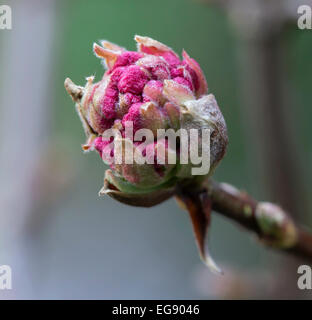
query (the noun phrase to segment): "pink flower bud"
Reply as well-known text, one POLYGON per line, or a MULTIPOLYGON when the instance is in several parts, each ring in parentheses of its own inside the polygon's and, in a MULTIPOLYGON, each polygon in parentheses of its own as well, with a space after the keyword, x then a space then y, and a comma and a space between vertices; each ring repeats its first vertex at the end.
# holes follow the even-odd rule
MULTIPOLYGON (((76 103, 76 108, 82 122, 87 138, 87 143, 82 147, 85 151, 96 150, 104 161, 112 168, 108 175, 106 186, 114 186, 119 190, 118 198, 122 197, 120 193, 151 193, 157 190, 171 189, 180 179, 193 179, 190 173, 190 166, 184 166, 179 163, 180 149, 173 150, 169 144, 167 138, 156 141, 158 129, 196 129, 207 128, 211 130, 211 166, 213 170, 223 156, 227 145, 226 125, 213 95, 207 95, 208 90, 205 77, 198 63, 183 50, 182 54, 183 60, 169 47, 148 37, 135 36, 138 52, 129 51, 115 44, 102 40, 101 45, 93 44, 93 50, 96 56, 103 60, 107 70, 100 81, 94 83, 94 77, 88 77, 85 87, 76 86, 67 78, 65 82, 65 87, 76 103), (156 159, 154 155, 160 149, 164 150, 160 163, 128 164, 124 161, 126 154, 120 154, 115 145, 116 140, 122 145, 131 145, 131 153, 144 157, 151 162, 156 159), (151 141, 147 141, 143 146, 132 137, 127 137, 127 126, 129 122, 133 125, 133 136, 141 129, 150 129, 154 136, 151 141), (120 131, 120 135, 104 136, 108 129, 120 131), (168 158, 172 154, 178 159, 176 164, 169 164, 168 158), (121 162, 117 163, 116 156, 120 156, 121 162)), ((153 199, 164 199, 165 196, 153 193, 153 199)), ((110 195, 117 195, 115 191, 110 195)), ((128 203, 130 197, 126 196, 128 203)))

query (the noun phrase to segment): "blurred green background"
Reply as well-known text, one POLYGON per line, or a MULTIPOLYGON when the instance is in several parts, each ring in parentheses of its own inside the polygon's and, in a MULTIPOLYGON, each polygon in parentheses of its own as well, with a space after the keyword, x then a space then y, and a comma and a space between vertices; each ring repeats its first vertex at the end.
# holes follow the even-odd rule
MULTIPOLYGON (((280 255, 261 246, 248 234, 226 219, 214 213, 209 239, 209 247, 214 258, 227 274, 221 278, 211 275, 199 259, 187 213, 178 208, 173 199, 151 209, 133 208, 118 203, 107 197, 98 198, 106 167, 96 153, 83 154, 81 148, 85 138, 73 103, 64 89, 64 78, 69 77, 76 83, 84 85, 86 76, 95 75, 98 81, 102 76, 104 68, 92 52, 92 44, 103 38, 135 51, 134 34, 150 36, 172 47, 176 52, 181 53, 183 48, 200 63, 206 76, 210 92, 214 93, 226 120, 230 142, 226 156, 216 172, 215 179, 233 184, 260 199, 267 197, 266 188, 260 183, 254 167, 255 157, 250 148, 242 99, 241 68, 239 64, 240 40, 231 22, 223 11, 206 3, 191 0, 151 1, 136 0, 48 1, 0 1, 11 6, 13 15, 13 30, 0 30, 1 156, 1 199, 0 208, 2 222, 0 252, 0 264, 10 264, 13 271, 13 291, 0 293, 1 298, 15 298, 151 299, 240 298, 273 298, 282 295, 282 287, 275 283, 288 260, 281 260, 280 255)), ((285 63, 285 77, 292 97, 291 110, 293 116, 288 124, 296 132, 295 141, 301 168, 304 173, 303 190, 309 200, 311 194, 312 168, 311 84, 312 80, 312 31, 302 31, 290 23, 281 34, 285 63)), ((308 211, 301 214, 301 222, 311 225, 312 219, 308 211)))

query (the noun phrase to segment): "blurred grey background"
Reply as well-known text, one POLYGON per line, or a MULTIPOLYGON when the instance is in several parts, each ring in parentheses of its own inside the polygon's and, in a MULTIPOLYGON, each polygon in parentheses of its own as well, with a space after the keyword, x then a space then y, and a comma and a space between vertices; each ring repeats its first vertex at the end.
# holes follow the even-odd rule
POLYGON ((296 289, 296 269, 299 263, 266 249, 230 221, 213 214, 209 243, 213 257, 225 271, 225 277, 213 276, 200 261, 187 214, 178 207, 173 199, 151 209, 134 208, 123 205, 107 197, 98 198, 106 167, 96 153, 83 154, 81 148, 85 138, 73 103, 64 89, 64 79, 69 76, 76 83, 84 84, 86 76, 94 74, 97 80, 101 78, 104 69, 92 52, 92 43, 101 39, 107 39, 135 51, 134 34, 146 35, 161 41, 180 53, 183 48, 200 63, 206 75, 210 91, 215 94, 227 122, 230 141, 227 155, 217 170, 215 179, 228 182, 246 190, 258 199, 267 199, 281 204, 293 212, 295 219, 308 226, 312 223, 311 211, 312 151, 311 136, 312 30, 298 30, 296 22, 299 1, 233 1, 159 0, 154 2, 141 0, 44 1, 34 0, 4 1, 0 0, 0 4, 11 5, 13 17, 13 29, 0 31, 0 264, 11 265, 13 274, 12 291, 0 291, 0 299, 145 299, 276 298, 303 297, 296 289))

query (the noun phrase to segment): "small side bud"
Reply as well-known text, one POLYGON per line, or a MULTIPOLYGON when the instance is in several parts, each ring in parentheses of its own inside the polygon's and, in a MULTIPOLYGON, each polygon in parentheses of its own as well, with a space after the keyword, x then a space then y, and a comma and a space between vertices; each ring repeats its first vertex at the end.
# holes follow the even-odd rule
POLYGON ((266 202, 260 202, 256 208, 255 216, 259 226, 264 235, 264 242, 274 247, 283 248, 291 248, 296 244, 297 240, 297 231, 295 226, 293 222, 289 216, 282 210, 282 208, 274 204, 266 202))

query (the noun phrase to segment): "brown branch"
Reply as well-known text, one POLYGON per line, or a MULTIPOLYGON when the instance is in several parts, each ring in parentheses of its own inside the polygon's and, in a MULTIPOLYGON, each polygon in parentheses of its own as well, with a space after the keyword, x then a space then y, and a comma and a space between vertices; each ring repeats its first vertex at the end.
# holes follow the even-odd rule
POLYGON ((218 183, 212 180, 208 180, 204 184, 202 189, 195 189, 192 187, 186 186, 176 192, 180 195, 185 193, 185 195, 199 192, 203 193, 203 188, 207 193, 211 202, 212 209, 217 212, 241 225, 258 236, 262 243, 272 248, 297 256, 312 264, 312 234, 303 229, 292 220, 289 214, 277 205, 267 202, 258 202, 245 192, 239 190, 228 184, 222 183, 218 183))

